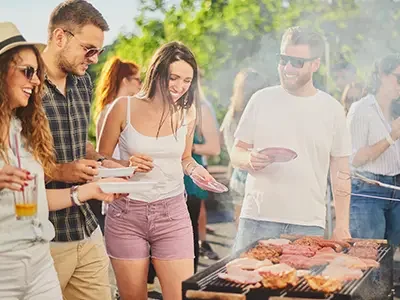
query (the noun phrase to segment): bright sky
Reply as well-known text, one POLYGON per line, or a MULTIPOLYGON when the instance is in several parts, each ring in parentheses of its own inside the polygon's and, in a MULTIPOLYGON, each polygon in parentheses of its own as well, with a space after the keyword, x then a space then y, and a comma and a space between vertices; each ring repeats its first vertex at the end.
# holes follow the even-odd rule
MULTIPOLYGON (((63 1, 57 0, 0 0, 0 21, 10 21, 14 23, 22 33, 26 39, 38 42, 46 42, 48 19, 52 10, 63 1)), ((135 26, 133 19, 138 13, 138 7, 141 0, 89 0, 103 15, 107 21, 111 30, 105 33, 105 45, 112 43, 120 32, 132 32, 135 26)))

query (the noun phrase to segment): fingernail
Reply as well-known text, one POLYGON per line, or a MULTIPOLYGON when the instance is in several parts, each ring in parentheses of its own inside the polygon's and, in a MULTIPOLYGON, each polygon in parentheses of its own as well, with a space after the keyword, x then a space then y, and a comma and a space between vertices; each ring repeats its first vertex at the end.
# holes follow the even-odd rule
POLYGON ((24 191, 24 187, 21 187, 20 191, 24 191))
POLYGON ((32 174, 28 171, 24 171, 29 175, 32 174))
POLYGON ((24 185, 27 186, 28 186, 28 183, 24 182, 24 185))

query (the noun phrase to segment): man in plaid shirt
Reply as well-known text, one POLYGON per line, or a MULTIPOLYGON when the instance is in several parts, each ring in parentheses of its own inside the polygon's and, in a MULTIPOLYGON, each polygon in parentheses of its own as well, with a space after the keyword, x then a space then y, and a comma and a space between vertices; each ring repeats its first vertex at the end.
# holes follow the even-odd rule
POLYGON ((46 189, 67 188, 71 187, 71 207, 50 213, 50 220, 54 225, 56 233, 55 239, 51 244, 51 251, 63 293, 64 299, 71 300, 80 299, 91 300, 110 300, 111 296, 108 273, 109 260, 106 253, 100 229, 95 216, 87 203, 79 204, 79 184, 92 180, 94 176, 98 174, 98 167, 100 163, 106 167, 120 167, 120 165, 99 155, 88 141, 88 128, 90 121, 90 109, 93 87, 89 76, 86 72, 89 65, 99 62, 97 57, 101 54, 105 31, 109 30, 108 25, 101 14, 90 4, 83 0, 70 0, 58 5, 51 14, 48 30, 48 45, 42 55, 46 65, 45 92, 43 99, 43 103, 50 125, 54 141, 57 163, 57 169, 52 175, 51 182, 47 183, 46 189))

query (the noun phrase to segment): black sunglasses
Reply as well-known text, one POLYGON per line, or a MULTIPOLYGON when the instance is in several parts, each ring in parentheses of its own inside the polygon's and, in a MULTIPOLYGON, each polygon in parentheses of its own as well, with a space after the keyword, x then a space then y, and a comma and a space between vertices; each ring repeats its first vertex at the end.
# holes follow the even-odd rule
POLYGON ((81 47, 86 51, 85 56, 87 58, 94 57, 92 56, 98 55, 98 56, 102 54, 104 52, 104 48, 89 48, 84 45, 83 44, 72 32, 65 30, 63 31, 69 34, 73 37, 77 39, 79 42, 81 47))
POLYGON ((313 60, 317 59, 317 57, 311 58, 302 58, 284 55, 282 54, 277 54, 277 55, 279 59, 279 64, 283 66, 285 66, 290 62, 291 65, 295 68, 303 68, 305 62, 313 61, 313 60))
POLYGON ((39 69, 36 69, 31 66, 16 66, 24 75, 28 80, 32 80, 32 79, 35 73, 39 78, 39 69))
POLYGON ((394 75, 397 79, 398 84, 400 84, 400 74, 394 73, 391 74, 394 75))

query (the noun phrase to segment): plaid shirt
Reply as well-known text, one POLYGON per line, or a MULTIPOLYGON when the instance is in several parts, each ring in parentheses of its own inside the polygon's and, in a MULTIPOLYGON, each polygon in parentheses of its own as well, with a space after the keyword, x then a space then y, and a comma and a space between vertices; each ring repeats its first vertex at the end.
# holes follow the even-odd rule
MULTIPOLYGON (((86 154, 86 143, 88 139, 88 128, 90 121, 90 108, 93 88, 89 74, 80 77, 72 75, 68 75, 67 80, 66 97, 61 93, 53 83, 47 78, 45 80, 45 92, 43 98, 43 105, 45 109, 54 141, 57 163, 66 163, 85 158, 86 154)), ((84 240, 86 234, 88 237, 98 226, 97 219, 86 202, 83 206, 75 206, 57 211, 49 212, 49 218, 55 228, 55 236, 54 241, 60 242, 84 240)), ((46 184, 46 189, 59 189, 68 188, 75 184, 53 181, 46 184)))

